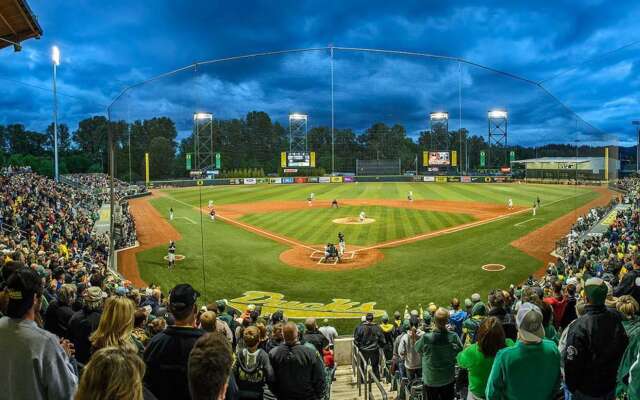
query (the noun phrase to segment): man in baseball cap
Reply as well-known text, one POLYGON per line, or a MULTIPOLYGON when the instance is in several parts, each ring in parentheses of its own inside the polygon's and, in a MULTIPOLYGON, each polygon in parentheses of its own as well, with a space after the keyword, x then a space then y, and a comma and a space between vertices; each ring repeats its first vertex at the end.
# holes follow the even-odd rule
POLYGON ((516 346, 505 348, 499 351, 496 357, 488 380, 485 394, 487 399, 520 399, 525 398, 548 399, 553 398, 559 391, 561 382, 560 367, 560 355, 555 343, 544 338, 543 316, 541 310, 534 304, 526 302, 519 307, 516 319, 518 334, 518 341, 516 346), (536 394, 531 397, 524 394, 536 394))

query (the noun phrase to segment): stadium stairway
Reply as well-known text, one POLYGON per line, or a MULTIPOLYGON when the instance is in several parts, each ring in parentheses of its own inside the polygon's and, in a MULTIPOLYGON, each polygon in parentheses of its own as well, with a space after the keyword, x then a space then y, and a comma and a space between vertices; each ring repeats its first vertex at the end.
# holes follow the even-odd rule
MULTIPOLYGON (((335 380, 331 386, 331 400, 360 400, 365 398, 365 386, 362 384, 362 395, 358 396, 358 390, 356 380, 354 377, 351 365, 347 365, 337 366, 335 374, 335 380)), ((396 392, 391 392, 391 385, 385 383, 385 388, 389 399, 395 399, 397 394, 396 392)), ((376 391, 371 399, 381 399, 380 394, 376 391)))

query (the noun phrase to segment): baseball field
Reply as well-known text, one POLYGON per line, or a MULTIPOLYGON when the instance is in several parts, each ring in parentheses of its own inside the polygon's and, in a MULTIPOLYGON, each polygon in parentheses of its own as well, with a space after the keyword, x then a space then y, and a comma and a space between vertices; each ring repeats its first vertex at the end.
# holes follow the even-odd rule
POLYGON ((370 310, 378 314, 416 307, 430 303, 447 304, 454 295, 463 299, 476 291, 485 297, 489 290, 521 282, 540 269, 550 260, 555 241, 567 234, 576 217, 593 206, 607 203, 613 194, 605 189, 556 185, 505 184, 347 183, 329 184, 206 186, 181 189, 156 189, 152 196, 131 201, 130 206, 135 217, 140 247, 119 253, 119 268, 130 279, 169 288, 178 283, 191 282, 203 295, 202 303, 224 298, 240 309, 250 303, 261 304, 268 311, 278 308, 295 317, 314 316, 340 319, 339 327, 353 326, 364 311, 370 310), (341 263, 322 263, 323 248, 328 242, 337 243, 337 232, 345 233, 346 250, 341 263), (169 240, 176 240, 178 259, 174 270, 168 270, 165 259, 169 240), (216 213, 216 221, 210 220, 208 204, 211 200, 216 213), (541 206, 534 217, 531 208, 537 197, 541 206), (365 212, 368 223, 359 223, 358 214, 365 212), (169 208, 174 210, 174 218, 169 220, 169 208), (513 208, 506 206, 510 197, 513 201, 513 208), (330 207, 335 198, 339 208, 330 207), (413 194, 412 202, 407 198, 409 191, 413 194), (314 201, 307 201, 312 192, 314 201))

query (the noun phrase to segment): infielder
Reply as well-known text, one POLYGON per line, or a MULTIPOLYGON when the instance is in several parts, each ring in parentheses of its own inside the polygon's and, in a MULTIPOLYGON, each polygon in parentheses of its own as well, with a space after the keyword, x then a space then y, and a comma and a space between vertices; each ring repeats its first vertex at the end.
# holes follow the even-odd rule
POLYGON ((513 207, 513 202, 512 198, 509 198, 508 201, 508 208, 510 211, 513 207))
POLYGON ((410 191, 408 193, 407 199, 408 197, 408 201, 412 202, 413 200, 413 193, 414 192, 410 191))
POLYGON ((174 217, 174 213, 173 208, 170 208, 169 213, 169 217, 170 221, 172 221, 174 217))
POLYGON ((212 209, 213 207, 213 202, 214 201, 210 200, 208 202, 208 209, 212 209))
POLYGON ((339 232, 338 235, 339 253, 341 257, 344 253, 346 249, 346 246, 344 234, 341 232, 339 232))
POLYGON ((168 249, 168 254, 167 258, 168 262, 168 269, 170 270, 174 268, 175 264, 175 258, 176 246, 174 241, 170 241, 168 249))
POLYGON ((210 218, 213 223, 215 220, 216 214, 215 209, 211 208, 210 212, 209 215, 210 213, 210 218))
POLYGON ((364 211, 362 210, 359 215, 359 219, 360 223, 364 223, 366 218, 366 215, 364 211))
POLYGON ((537 208, 537 203, 534 201, 532 208, 532 212, 533 216, 536 216, 537 208))

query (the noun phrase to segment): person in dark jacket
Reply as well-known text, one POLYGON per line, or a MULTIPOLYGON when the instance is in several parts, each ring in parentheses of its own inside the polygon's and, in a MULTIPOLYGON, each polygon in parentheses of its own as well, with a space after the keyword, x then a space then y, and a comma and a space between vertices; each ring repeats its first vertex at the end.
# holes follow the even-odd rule
POLYGON ((74 313, 72 306, 74 304, 76 296, 76 287, 72 284, 64 284, 58 292, 58 298, 48 305, 49 306, 44 317, 44 329, 45 329, 61 338, 66 338, 68 337, 67 333, 69 322, 74 313))
POLYGON ((578 399, 586 398, 591 399, 615 399, 616 378, 617 370, 628 343, 628 339, 619 314, 607 309, 604 303, 607 295, 607 286, 601 278, 590 278, 585 285, 585 290, 587 301, 584 315, 580 316, 568 329, 565 349, 562 355, 564 363, 565 383, 573 398, 578 399))
POLYGON ((85 292, 83 302, 83 308, 75 313, 69 321, 67 333, 69 340, 74 344, 75 352, 75 358, 79 363, 86 364, 89 360, 91 353, 91 344, 89 338, 92 333, 96 330, 100 322, 105 294, 99 287, 90 287, 85 292))
POLYGON ((322 357, 317 351, 299 343, 298 338, 298 328, 293 322, 287 322, 283 328, 284 343, 270 351, 269 356, 274 373, 274 381, 270 386, 271 391, 275 394, 278 399, 297 400, 319 400, 323 398, 326 390, 325 372, 322 357))
POLYGON ((264 385, 273 381, 274 373, 270 362, 268 353, 258 347, 260 340, 260 333, 257 327, 251 326, 244 330, 243 337, 246 347, 238 351, 236 355, 236 360, 233 366, 233 374, 239 390, 239 400, 262 400, 264 392, 264 385))
POLYGON ((636 258, 633 263, 633 269, 627 272, 622 279, 619 284, 619 285, 614 288, 613 293, 613 297, 619 297, 623 295, 631 295, 640 304, 640 259, 636 258))
POLYGON ((330 344, 328 340, 319 330, 315 318, 308 318, 305 322, 305 331, 302 337, 303 342, 307 342, 311 344, 315 347, 319 354, 323 354, 323 350, 330 344))
POLYGON ((187 367, 190 353, 196 342, 205 332, 200 329, 195 328, 197 309, 196 300, 199 295, 189 284, 179 284, 171 290, 169 297, 169 310, 175 318, 175 324, 167 327, 164 331, 159 333, 152 338, 144 353, 144 360, 147 368, 144 378, 144 383, 159 400, 186 400, 190 399, 187 367))
POLYGON ((504 296, 501 291, 498 290, 491 293, 488 298, 490 308, 487 315, 489 317, 496 317, 501 323, 505 332, 506 338, 511 339, 515 341, 517 338, 517 329, 514 316, 506 309, 504 296))
POLYGON ((180 399, 203 400, 236 400, 237 388, 230 372, 232 365, 233 357, 229 343, 222 335, 215 333, 210 333, 202 336, 196 341, 189 355, 187 370, 188 374, 189 390, 186 397, 179 397, 180 399))
POLYGON ((384 347, 385 343, 385 338, 379 326, 373 323, 373 313, 367 313, 364 324, 363 323, 357 327, 354 336, 354 342, 364 358, 371 366, 373 371, 377 378, 379 378, 380 349, 384 347))

